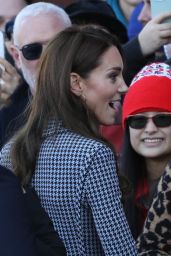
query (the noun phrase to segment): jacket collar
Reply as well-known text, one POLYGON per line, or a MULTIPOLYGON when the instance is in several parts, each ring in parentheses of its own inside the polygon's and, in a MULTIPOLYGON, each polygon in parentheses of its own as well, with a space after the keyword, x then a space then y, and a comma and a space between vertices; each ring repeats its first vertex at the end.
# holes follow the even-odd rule
POLYGON ((57 122, 56 120, 50 120, 48 123, 47 128, 44 129, 42 137, 46 137, 52 135, 56 133, 59 133, 63 127, 62 122, 62 121, 57 122))

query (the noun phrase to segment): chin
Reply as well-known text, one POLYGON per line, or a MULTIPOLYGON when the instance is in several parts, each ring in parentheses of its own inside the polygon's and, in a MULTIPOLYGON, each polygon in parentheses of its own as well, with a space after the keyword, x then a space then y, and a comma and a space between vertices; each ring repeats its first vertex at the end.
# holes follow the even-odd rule
POLYGON ((115 120, 113 121, 107 121, 102 123, 102 125, 109 126, 111 126, 115 124, 116 123, 115 120))
POLYGON ((143 152, 145 153, 140 155, 142 155, 146 158, 158 158, 162 156, 162 155, 164 155, 159 152, 151 152, 147 153, 149 152, 143 152))

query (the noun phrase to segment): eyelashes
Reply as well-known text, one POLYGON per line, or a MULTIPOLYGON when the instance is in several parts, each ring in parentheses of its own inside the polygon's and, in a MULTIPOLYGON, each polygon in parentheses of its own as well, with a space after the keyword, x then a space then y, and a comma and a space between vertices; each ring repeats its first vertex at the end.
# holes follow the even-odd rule
POLYGON ((117 73, 118 74, 114 73, 111 73, 113 74, 109 74, 109 79, 113 82, 114 82, 118 79, 116 78, 120 75, 117 73))

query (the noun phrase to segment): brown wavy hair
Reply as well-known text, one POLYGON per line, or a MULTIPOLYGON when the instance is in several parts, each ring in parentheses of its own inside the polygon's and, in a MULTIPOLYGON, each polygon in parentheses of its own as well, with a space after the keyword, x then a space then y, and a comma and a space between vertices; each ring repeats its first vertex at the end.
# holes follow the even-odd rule
POLYGON ((38 153, 41 143, 43 130, 46 129, 48 122, 52 119, 56 121, 62 120, 64 126, 84 136, 98 140, 106 144, 108 144, 105 140, 101 138, 99 124, 94 115, 90 111, 86 109, 85 105, 80 97, 76 97, 70 90, 70 73, 75 72, 84 78, 88 77, 91 71, 98 67, 102 56, 111 46, 115 46, 122 55, 122 51, 117 39, 111 34, 101 27, 88 25, 89 26, 74 26, 66 29, 58 34, 50 43, 47 47, 42 57, 36 90, 31 107, 30 114, 27 122, 23 128, 18 133, 12 148, 12 163, 16 174, 21 180, 23 186, 27 185, 30 181, 34 172, 38 153))

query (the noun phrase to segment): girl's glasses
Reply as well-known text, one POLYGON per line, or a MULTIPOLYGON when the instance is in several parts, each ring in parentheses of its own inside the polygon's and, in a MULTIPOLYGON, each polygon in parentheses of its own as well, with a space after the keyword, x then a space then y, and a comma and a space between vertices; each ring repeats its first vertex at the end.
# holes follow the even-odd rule
POLYGON ((145 128, 146 125, 148 120, 151 119, 156 126, 161 128, 163 127, 167 127, 171 125, 171 114, 167 113, 162 113, 164 114, 156 114, 155 116, 151 117, 147 117, 142 115, 138 115, 130 116, 127 118, 127 122, 130 127, 136 129, 140 129, 145 128))

